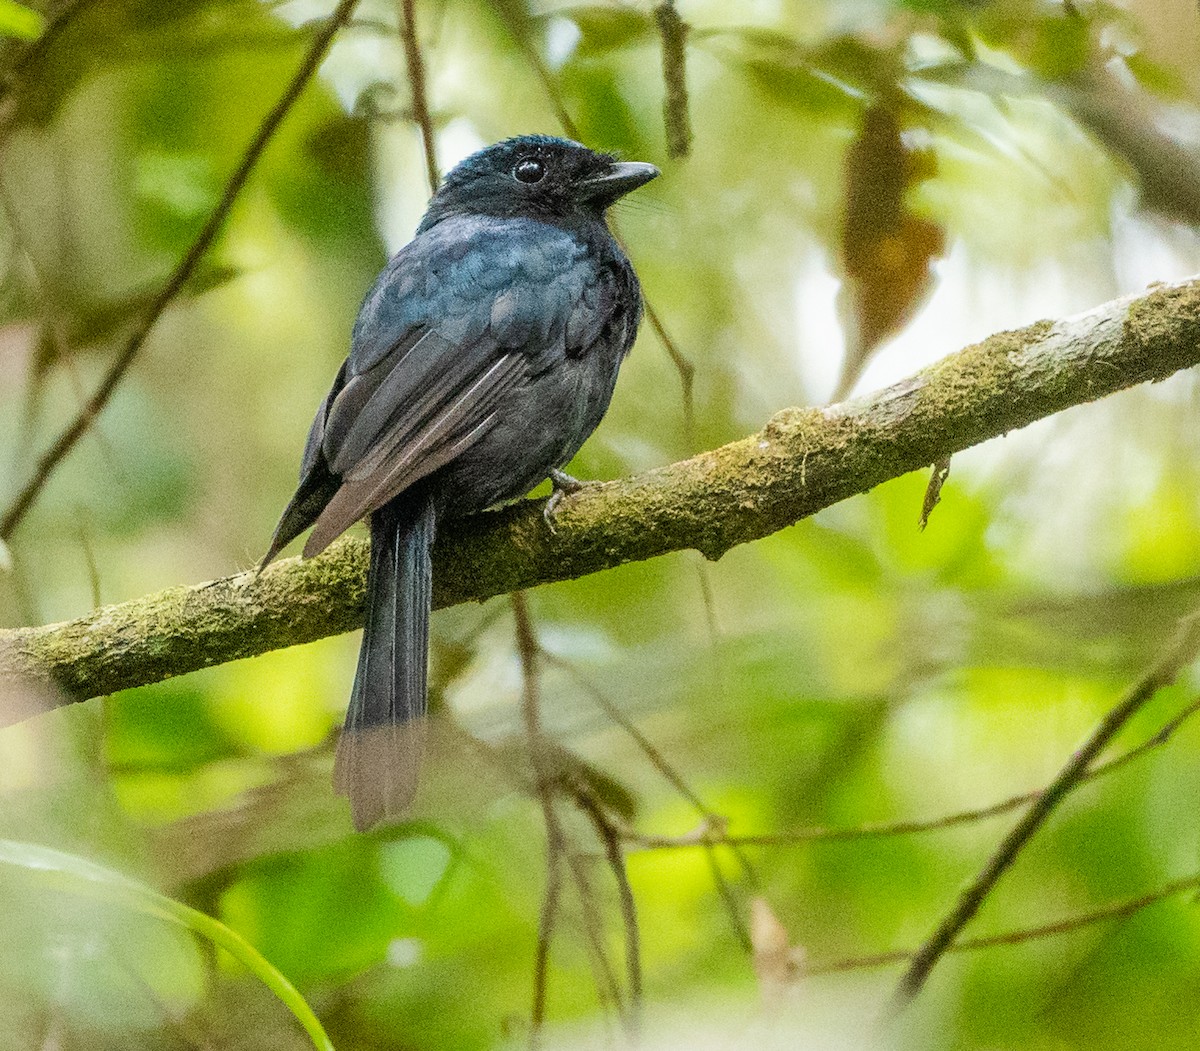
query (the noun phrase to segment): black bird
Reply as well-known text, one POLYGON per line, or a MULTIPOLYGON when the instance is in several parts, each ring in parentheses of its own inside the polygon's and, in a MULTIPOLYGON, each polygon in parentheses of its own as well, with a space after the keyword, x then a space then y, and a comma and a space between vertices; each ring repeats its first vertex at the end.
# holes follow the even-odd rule
POLYGON ((400 816, 415 790, 426 695, 428 622, 431 605, 431 550, 438 523, 523 495, 546 477, 555 485, 548 510, 577 483, 561 471, 601 420, 609 404, 620 364, 633 344, 642 311, 638 279, 605 224, 605 211, 615 201, 658 175, 652 164, 624 162, 559 137, 523 136, 491 146, 466 159, 445 176, 411 242, 393 257, 366 296, 353 329, 351 349, 312 425, 303 456, 298 488, 282 516, 262 566, 309 526, 315 526, 302 554, 313 557, 353 523, 370 514, 371 548, 365 628, 350 702, 335 761, 334 789, 348 796, 357 829, 400 816))

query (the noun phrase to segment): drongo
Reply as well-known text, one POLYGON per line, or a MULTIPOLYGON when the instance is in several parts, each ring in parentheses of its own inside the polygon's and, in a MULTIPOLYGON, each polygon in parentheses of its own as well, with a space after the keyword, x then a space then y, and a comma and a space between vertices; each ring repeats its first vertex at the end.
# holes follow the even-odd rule
POLYGON ((638 278, 605 224, 606 208, 659 173, 653 165, 620 161, 567 140, 539 135, 508 139, 468 157, 443 179, 412 241, 392 258, 365 297, 353 329, 350 350, 312 424, 301 465, 299 486, 282 516, 262 565, 311 525, 303 557, 314 556, 357 520, 370 516, 371 547, 365 625, 354 685, 335 760, 334 788, 349 797, 354 824, 360 829, 401 815, 415 790, 427 693, 428 624, 431 604, 431 549, 439 521, 469 514, 524 494, 547 477, 555 485, 549 508, 577 483, 561 471, 598 424, 609 406, 619 367, 633 343, 642 312, 638 278))

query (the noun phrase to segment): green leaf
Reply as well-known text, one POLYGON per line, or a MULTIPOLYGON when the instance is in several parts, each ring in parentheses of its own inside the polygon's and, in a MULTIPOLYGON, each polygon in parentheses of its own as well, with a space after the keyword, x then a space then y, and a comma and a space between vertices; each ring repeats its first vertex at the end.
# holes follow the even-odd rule
POLYGON ((1182 71, 1149 57, 1145 52, 1138 51, 1124 57, 1124 61, 1127 68, 1142 87, 1165 99, 1175 102, 1187 101, 1189 90, 1187 80, 1182 71))
POLYGON ((1081 72, 1088 66, 1092 53, 1092 43, 1091 30, 1087 22, 1079 18, 1063 16, 1043 19, 1037 24, 1033 47, 1029 56, 1029 65, 1046 79, 1055 80, 1065 79, 1081 72))
POLYGON ((225 950, 262 981, 284 1004, 308 1034, 319 1051, 334 1051, 332 1043, 312 1010, 291 982, 235 931, 209 916, 159 893, 148 886, 81 857, 36 844, 0 839, 0 863, 43 874, 46 880, 78 893, 95 895, 102 900, 122 905, 140 913, 174 923, 209 939, 212 943, 225 950))
POLYGON ((0 35, 27 40, 35 40, 40 37, 45 27, 45 19, 40 13, 15 2, 15 0, 0 0, 0 35))

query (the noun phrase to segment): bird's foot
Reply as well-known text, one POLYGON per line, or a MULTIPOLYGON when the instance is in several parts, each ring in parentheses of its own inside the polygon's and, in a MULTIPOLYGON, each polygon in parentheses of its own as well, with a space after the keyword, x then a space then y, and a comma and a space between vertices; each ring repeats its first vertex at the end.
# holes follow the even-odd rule
POLYGON ((555 514, 564 497, 577 492, 584 488, 584 483, 560 470, 552 469, 547 473, 554 489, 544 507, 543 517, 552 535, 558 533, 554 524, 555 514))

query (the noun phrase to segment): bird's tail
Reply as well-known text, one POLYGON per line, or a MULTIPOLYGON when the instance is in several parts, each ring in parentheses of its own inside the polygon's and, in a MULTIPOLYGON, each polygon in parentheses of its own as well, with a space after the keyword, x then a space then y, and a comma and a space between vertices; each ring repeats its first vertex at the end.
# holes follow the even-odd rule
POLYGON ((365 623, 357 670, 344 728, 338 743, 334 771, 334 790, 349 798, 355 827, 361 831, 383 820, 401 817, 415 792, 423 744, 427 683, 428 628, 431 605, 431 550, 437 525, 433 501, 428 495, 422 493, 419 498, 393 502, 371 515, 371 550, 365 623))

